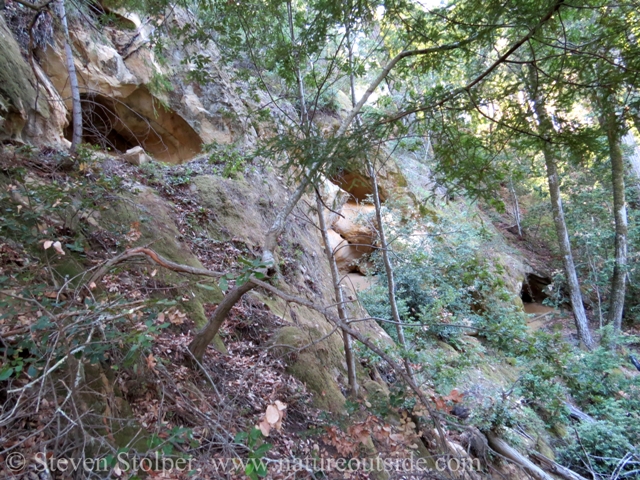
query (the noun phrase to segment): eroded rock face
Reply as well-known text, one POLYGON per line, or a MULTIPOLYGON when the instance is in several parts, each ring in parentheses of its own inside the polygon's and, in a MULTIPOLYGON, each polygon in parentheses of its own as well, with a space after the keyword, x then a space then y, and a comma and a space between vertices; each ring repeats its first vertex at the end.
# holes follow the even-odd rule
POLYGON ((4 18, 0 14, 0 141, 9 140, 29 142, 39 145, 46 144, 62 144, 61 132, 66 120, 64 113, 55 104, 57 93, 51 89, 46 79, 36 79, 31 68, 22 57, 19 47, 5 22, 4 18), (54 101, 50 104, 46 99, 53 96, 54 101))
MULTIPOLYGON (((209 78, 204 86, 188 80, 187 73, 192 66, 182 64, 188 53, 182 45, 171 45, 166 52, 166 64, 160 65, 147 45, 154 26, 136 17, 130 20, 135 29, 123 31, 108 27, 104 29, 105 36, 99 38, 77 23, 71 28, 76 68, 80 85, 85 125, 84 140, 121 152, 136 146, 141 146, 156 159, 172 163, 182 163, 201 153, 203 144, 216 143, 252 142, 256 135, 252 127, 245 125, 241 119, 247 118, 246 108, 235 90, 235 86, 214 60, 209 67, 209 78)), ((56 47, 38 53, 41 64, 70 111, 71 98, 62 40, 59 36, 56 47)), ((214 45, 201 49, 197 46, 189 47, 216 60, 219 55, 214 45)), ((177 9, 167 22, 182 26, 189 20, 177 9)))
POLYGON ((332 228, 350 243, 365 247, 372 246, 377 236, 374 225, 375 209, 374 205, 352 202, 347 202, 343 207, 339 213, 343 216, 338 216, 334 222, 332 228))
MULTIPOLYGON (((362 272, 364 267, 359 264, 359 260, 365 255, 374 251, 374 245, 377 235, 373 225, 375 209, 372 205, 361 204, 353 201, 344 203, 341 207, 337 207, 333 212, 324 212, 328 219, 327 223, 331 228, 327 229, 330 245, 334 253, 339 270, 343 272, 362 272)), ((338 191, 333 198, 339 198, 343 195, 338 191)), ((343 194, 347 193, 340 190, 343 194)))

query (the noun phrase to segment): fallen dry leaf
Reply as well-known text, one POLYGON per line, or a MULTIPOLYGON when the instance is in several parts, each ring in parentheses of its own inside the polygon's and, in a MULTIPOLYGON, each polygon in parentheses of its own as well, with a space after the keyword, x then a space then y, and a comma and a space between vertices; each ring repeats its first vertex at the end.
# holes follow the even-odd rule
POLYGON ((55 241, 52 246, 56 251, 57 253, 61 255, 65 255, 65 253, 62 248, 61 242, 59 241, 55 241))
POLYGON ((280 412, 277 407, 273 405, 269 405, 266 410, 265 418, 270 424, 275 425, 280 419, 280 412))

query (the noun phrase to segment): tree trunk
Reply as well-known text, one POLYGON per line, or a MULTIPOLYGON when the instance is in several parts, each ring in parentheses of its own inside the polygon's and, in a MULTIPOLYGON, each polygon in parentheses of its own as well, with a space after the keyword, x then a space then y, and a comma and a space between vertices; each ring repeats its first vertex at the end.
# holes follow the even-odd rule
POLYGON ((59 0, 59 13, 64 35, 64 45, 72 99, 72 135, 71 152, 75 153, 77 147, 82 141, 83 126, 82 111, 79 87, 74 61, 69 32, 64 0, 59 0))
POLYGON ((529 75, 527 89, 537 119, 539 134, 543 138, 542 149, 546 166, 553 216, 565 273, 567 280, 573 312, 579 340, 590 350, 595 346, 591 335, 586 314, 583 303, 580 287, 573 259, 568 231, 565 220, 561 196, 556 160, 549 137, 553 132, 553 125, 545 107, 544 101, 539 93, 535 68, 531 65, 529 69, 529 75))
POLYGON ((380 248, 383 258, 388 285, 388 296, 392 314, 392 318, 396 325, 396 330, 399 343, 403 350, 404 364, 408 375, 413 378, 413 373, 410 363, 406 357, 408 352, 401 318, 400 317, 395 294, 396 289, 393 268, 389 254, 389 249, 383 224, 379 192, 376 173, 373 164, 369 161, 367 161, 373 188, 373 197, 376 214, 376 219, 380 248))
POLYGON ((202 330, 197 333, 189 346, 189 350, 198 361, 201 362, 208 346, 214 338, 232 308, 242 297, 246 293, 256 287, 249 280, 240 286, 237 286, 227 293, 214 312, 213 316, 202 330))
MULTIPOLYGON (((271 227, 267 233, 262 253, 262 263, 269 266, 266 273, 268 278, 275 273, 274 264, 274 251, 278 237, 284 229, 284 222, 311 183, 322 166, 322 161, 318 160, 306 173, 300 184, 276 217, 271 227)), ((425 49, 405 51, 395 56, 369 85, 363 96, 342 121, 334 136, 336 140, 345 135, 349 127, 371 95, 393 68, 403 59, 411 56, 426 55, 438 52, 456 49, 471 42, 478 35, 475 35, 466 40, 452 44, 425 49)), ((254 283, 248 282, 240 287, 236 287, 228 293, 223 301, 216 310, 213 317, 201 331, 197 333, 189 347, 196 360, 201 361, 208 345, 214 338, 231 308, 244 294, 256 287, 254 283), (226 304, 227 297, 229 297, 229 304, 226 304), (225 308, 220 307, 225 303, 225 308)), ((328 154, 326 158, 331 158, 335 152, 336 146, 333 151, 328 154)), ((304 104, 304 97, 300 100, 304 104)))
POLYGON ((555 480, 553 477, 537 466, 527 458, 509 445, 507 443, 492 432, 487 432, 486 436, 490 447, 499 454, 512 461, 523 469, 536 480, 555 480))
MULTIPOLYGON (((629 148, 632 152, 628 157, 629 167, 629 171, 630 175, 635 179, 635 186, 640 194, 640 148, 635 139, 634 134, 630 131, 622 138, 622 143, 629 148)), ((636 125, 640 125, 640 118, 638 122, 636 125)))
MULTIPOLYGON (((392 313, 392 318, 396 325, 396 329, 399 343, 403 350, 403 358, 406 354, 406 342, 402 322, 400 318, 395 295, 395 281, 393 273, 393 268, 388 253, 388 246, 382 220, 381 205, 376 173, 373 165, 367 158, 367 166, 372 183, 373 189, 373 197, 376 214, 376 219, 380 244, 388 283, 388 295, 392 313)), ((356 103, 355 90, 355 80, 353 72, 353 48, 350 35, 351 32, 349 23, 347 26, 347 37, 348 59, 350 70, 350 89, 352 106, 355 108, 356 103)), ((408 375, 413 379, 413 374, 412 369, 408 360, 404 357, 404 365, 408 375)), ((359 126, 359 118, 356 118, 356 122, 359 126)))
POLYGON ((624 168, 624 161, 621 149, 621 132, 614 109, 612 94, 606 99, 604 124, 607 135, 612 172, 613 201, 615 226, 615 264, 611 284, 611 291, 609 309, 609 322, 613 327, 615 332, 620 332, 624 307, 627 269, 627 216, 625 195, 624 168))
POLYGON ((513 184, 512 178, 510 178, 510 188, 512 195, 514 203, 513 212, 516 223, 518 234, 522 238, 522 233, 521 224, 519 204, 518 200, 517 193, 513 184))
MULTIPOLYGON (((319 191, 316 191, 316 201, 320 228, 327 258, 329 262, 334 290, 339 319, 344 323, 348 325, 348 316, 346 312, 343 292, 340 283, 340 277, 334 254, 330 245, 323 211, 324 207, 319 191)), ((342 331, 345 354, 345 358, 347 366, 348 381, 350 389, 350 394, 353 398, 357 398, 358 386, 356 375, 356 364, 351 345, 351 338, 347 332, 343 329, 342 331)))
POLYGON ((292 46, 294 52, 295 70, 300 106, 300 111, 302 131, 306 133, 308 130, 308 122, 309 122, 305 99, 304 88, 304 80, 300 68, 300 61, 299 54, 296 43, 294 28, 292 6, 291 0, 287 0, 288 21, 292 46))

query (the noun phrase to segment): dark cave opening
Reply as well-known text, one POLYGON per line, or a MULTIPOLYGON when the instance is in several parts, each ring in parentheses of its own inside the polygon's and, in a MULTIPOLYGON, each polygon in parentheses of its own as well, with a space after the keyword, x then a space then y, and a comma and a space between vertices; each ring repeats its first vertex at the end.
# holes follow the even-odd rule
POLYGON ((551 280, 547 277, 542 276, 532 273, 528 273, 525 277, 522 287, 520 296, 524 304, 525 303, 541 303, 550 296, 546 291, 547 286, 551 284, 551 280))
MULTIPOLYGON (((178 164, 189 160, 202 151, 202 139, 189 123, 176 112, 153 96, 145 86, 137 87, 127 98, 112 98, 101 94, 90 92, 81 93, 83 116, 83 141, 117 153, 122 153, 138 145, 157 160, 178 164)), ((71 140, 72 126, 65 128, 65 137, 71 140)))
MULTIPOLYGON (((113 151, 117 153, 122 153, 141 144, 132 132, 126 133, 126 125, 122 122, 118 114, 113 99, 97 94, 80 93, 83 117, 83 141, 90 144, 95 145, 106 151, 113 151)), ((65 130, 65 138, 72 140, 72 126, 71 121, 65 130)))

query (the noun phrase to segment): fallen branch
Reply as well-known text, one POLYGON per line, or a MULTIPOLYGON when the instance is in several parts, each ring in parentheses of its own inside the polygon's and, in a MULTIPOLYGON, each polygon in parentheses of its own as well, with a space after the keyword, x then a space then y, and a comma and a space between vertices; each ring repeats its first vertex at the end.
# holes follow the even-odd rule
POLYGON ((541 464, 544 469, 550 472, 567 480, 588 480, 583 477, 575 472, 561 465, 550 459, 538 452, 535 451, 530 454, 537 462, 541 464))
POLYGON ((567 402, 563 402, 569 411, 569 415, 570 417, 585 423, 591 423, 595 422, 595 419, 589 415, 585 413, 573 405, 567 402))
POLYGON ((502 439, 492 432, 487 432, 486 435, 490 447, 499 454, 511 461, 525 470, 530 475, 537 480, 556 480, 519 452, 509 445, 502 439))
POLYGON ((145 256, 149 258, 154 262, 159 265, 174 271, 178 272, 217 278, 222 277, 224 274, 206 269, 176 263, 167 259, 148 247, 137 247, 126 251, 106 262, 94 273, 85 286, 91 286, 92 283, 95 284, 114 266, 132 257, 145 256))

